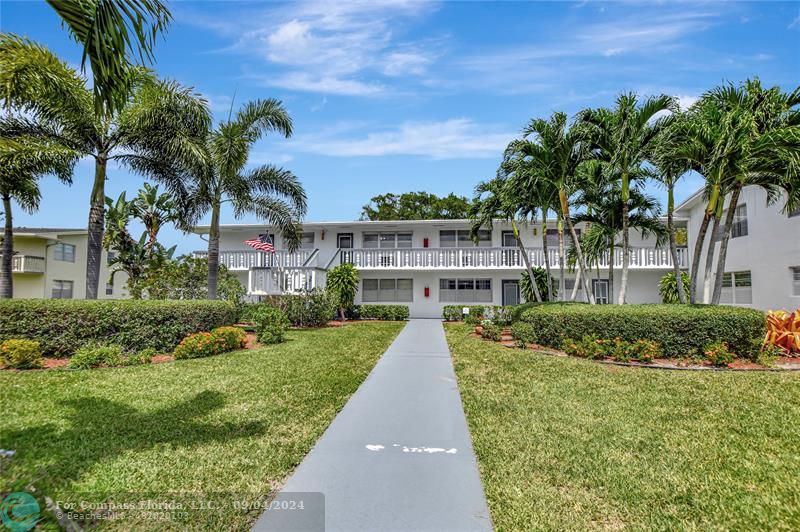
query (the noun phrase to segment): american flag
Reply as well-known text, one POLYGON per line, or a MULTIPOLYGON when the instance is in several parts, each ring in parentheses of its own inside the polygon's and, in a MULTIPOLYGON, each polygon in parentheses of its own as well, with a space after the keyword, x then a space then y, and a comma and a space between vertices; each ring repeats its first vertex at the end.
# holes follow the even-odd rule
POLYGON ((245 240, 244 243, 249 246, 257 250, 267 252, 275 253, 275 249, 272 241, 268 234, 261 234, 257 239, 245 240))

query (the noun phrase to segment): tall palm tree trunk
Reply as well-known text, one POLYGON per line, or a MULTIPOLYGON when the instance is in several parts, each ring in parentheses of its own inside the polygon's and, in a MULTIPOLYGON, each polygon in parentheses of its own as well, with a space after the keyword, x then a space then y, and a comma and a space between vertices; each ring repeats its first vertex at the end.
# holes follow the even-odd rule
POLYGON ((711 302, 718 305, 721 297, 722 281, 724 274, 727 250, 732 231, 733 222, 741 190, 741 186, 737 186, 732 192, 725 221, 725 233, 721 243, 716 272, 714 285, 711 302))
POLYGON ((622 189, 621 193, 622 205, 622 226, 623 248, 623 257, 620 290, 618 300, 618 304, 622 305, 626 303, 626 297, 628 278, 628 274, 630 259, 629 221, 629 181, 627 175, 622 175, 622 189))
POLYGON ((679 263, 678 259, 674 221, 674 186, 670 178, 668 188, 667 224, 668 231, 670 252, 675 275, 679 301, 682 305, 686 303, 686 295, 679 263))
POLYGON ((575 246, 578 262, 579 270, 578 274, 582 283, 589 302, 591 304, 596 304, 593 295, 589 289, 586 275, 581 275, 581 271, 585 271, 586 268, 582 249, 569 213, 569 207, 567 197, 565 191, 561 190, 559 193, 563 218, 566 220, 571 237, 575 246))
POLYGON ((579 288, 582 283, 583 277, 583 271, 580 265, 578 265, 576 275, 576 279, 569 299, 572 303, 576 300, 577 294, 579 288))
POLYGON ((697 282, 699 274, 699 265, 704 242, 712 215, 706 212, 701 223, 693 251, 692 262, 690 266, 690 303, 694 305, 697 301, 697 282))
POLYGON ((559 256, 559 268, 560 272, 559 283, 559 299, 563 300, 565 296, 565 259, 564 261, 565 253, 565 247, 563 225, 563 217, 559 217, 558 224, 559 256))
POLYGON ((221 206, 218 200, 212 206, 212 213, 209 231, 207 260, 208 264, 208 299, 217 299, 218 285, 219 257, 219 233, 220 211, 221 206))
POLYGON ((547 300, 552 302, 554 300, 552 294, 551 270, 549 258, 549 252, 547 234, 547 211, 543 209, 542 218, 542 238, 544 261, 547 274, 547 300))
POLYGON ((9 194, 4 194, 2 198, 5 218, 3 247, 2 250, 2 262, 0 265, 0 298, 5 299, 9 299, 13 297, 13 276, 12 272, 13 250, 13 227, 11 198, 9 194))
POLYGON ((531 284, 534 297, 537 302, 541 302, 541 297, 532 268, 528 254, 525 249, 520 234, 519 229, 515 221, 512 219, 511 221, 513 232, 516 242, 524 261, 531 284))
POLYGON ((95 178, 91 195, 88 225, 87 259, 86 272, 86 299, 97 299, 102 256, 102 245, 104 230, 105 200, 105 185, 107 169, 107 155, 102 153, 96 157, 95 166, 95 178))
POLYGON ((702 250, 707 233, 708 227, 716 207, 716 202, 719 196, 720 188, 718 185, 714 185, 699 229, 692 256, 690 282, 690 303, 694 305, 697 301, 697 284, 699 273, 702 250))
POLYGON ((706 256, 705 264, 703 290, 703 303, 708 304, 711 302, 712 279, 712 274, 714 255, 721 217, 720 212, 714 212, 712 233, 706 256))
POLYGON ((613 301, 614 293, 614 273, 615 251, 615 246, 614 237, 611 238, 609 249, 608 274, 608 287, 609 301, 613 301))

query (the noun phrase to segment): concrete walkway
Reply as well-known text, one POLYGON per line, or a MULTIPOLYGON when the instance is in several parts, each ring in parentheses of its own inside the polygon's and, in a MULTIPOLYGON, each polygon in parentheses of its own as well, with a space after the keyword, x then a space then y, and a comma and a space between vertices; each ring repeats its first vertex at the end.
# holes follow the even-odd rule
POLYGON ((274 509, 266 511, 254 526, 257 531, 312 530, 341 531, 398 531, 415 530, 491 531, 492 527, 442 325, 438 320, 410 320, 370 374, 297 469, 275 501, 274 509))

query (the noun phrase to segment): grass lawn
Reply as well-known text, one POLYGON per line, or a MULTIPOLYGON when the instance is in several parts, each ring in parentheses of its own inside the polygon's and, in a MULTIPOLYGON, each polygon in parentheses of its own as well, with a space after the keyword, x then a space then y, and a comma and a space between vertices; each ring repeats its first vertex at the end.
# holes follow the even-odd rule
POLYGON ((147 366, 80 371, 0 372, 0 448, 16 450, 16 456, 0 464, 0 494, 33 487, 43 508, 45 496, 61 501, 102 501, 177 500, 185 506, 168 516, 164 512, 144 513, 105 525, 122 529, 141 528, 184 528, 222 530, 247 528, 261 512, 238 508, 233 500, 264 500, 298 464, 373 367, 378 358, 403 326, 399 323, 363 323, 337 328, 290 332, 286 343, 252 351, 240 351, 214 357, 147 366))
POLYGON ((447 335, 494 525, 499 530, 582 530, 586 529, 681 530, 800 530, 800 373, 721 373, 653 370, 606 366, 584 360, 549 356, 504 347, 467 336, 471 328, 463 325, 447 325, 447 335))

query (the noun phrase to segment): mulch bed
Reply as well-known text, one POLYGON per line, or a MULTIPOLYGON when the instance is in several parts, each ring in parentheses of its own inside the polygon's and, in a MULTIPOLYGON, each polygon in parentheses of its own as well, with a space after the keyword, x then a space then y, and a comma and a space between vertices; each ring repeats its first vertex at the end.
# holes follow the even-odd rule
MULTIPOLYGON (((724 367, 713 366, 709 363, 701 363, 688 359, 654 359, 651 363, 629 362, 622 362, 610 359, 598 360, 592 360, 598 363, 620 366, 675 370, 714 370, 751 371, 800 371, 800 357, 783 356, 775 360, 772 366, 763 366, 752 361, 739 359, 724 367)), ((535 344, 527 344, 526 349, 547 355, 567 357, 568 355, 562 351, 552 348, 535 344)), ((519 348, 510 333, 509 329, 504 329, 499 344, 509 348, 519 348)), ((492 341, 483 337, 477 332, 471 332, 468 336, 486 341, 492 341)))

